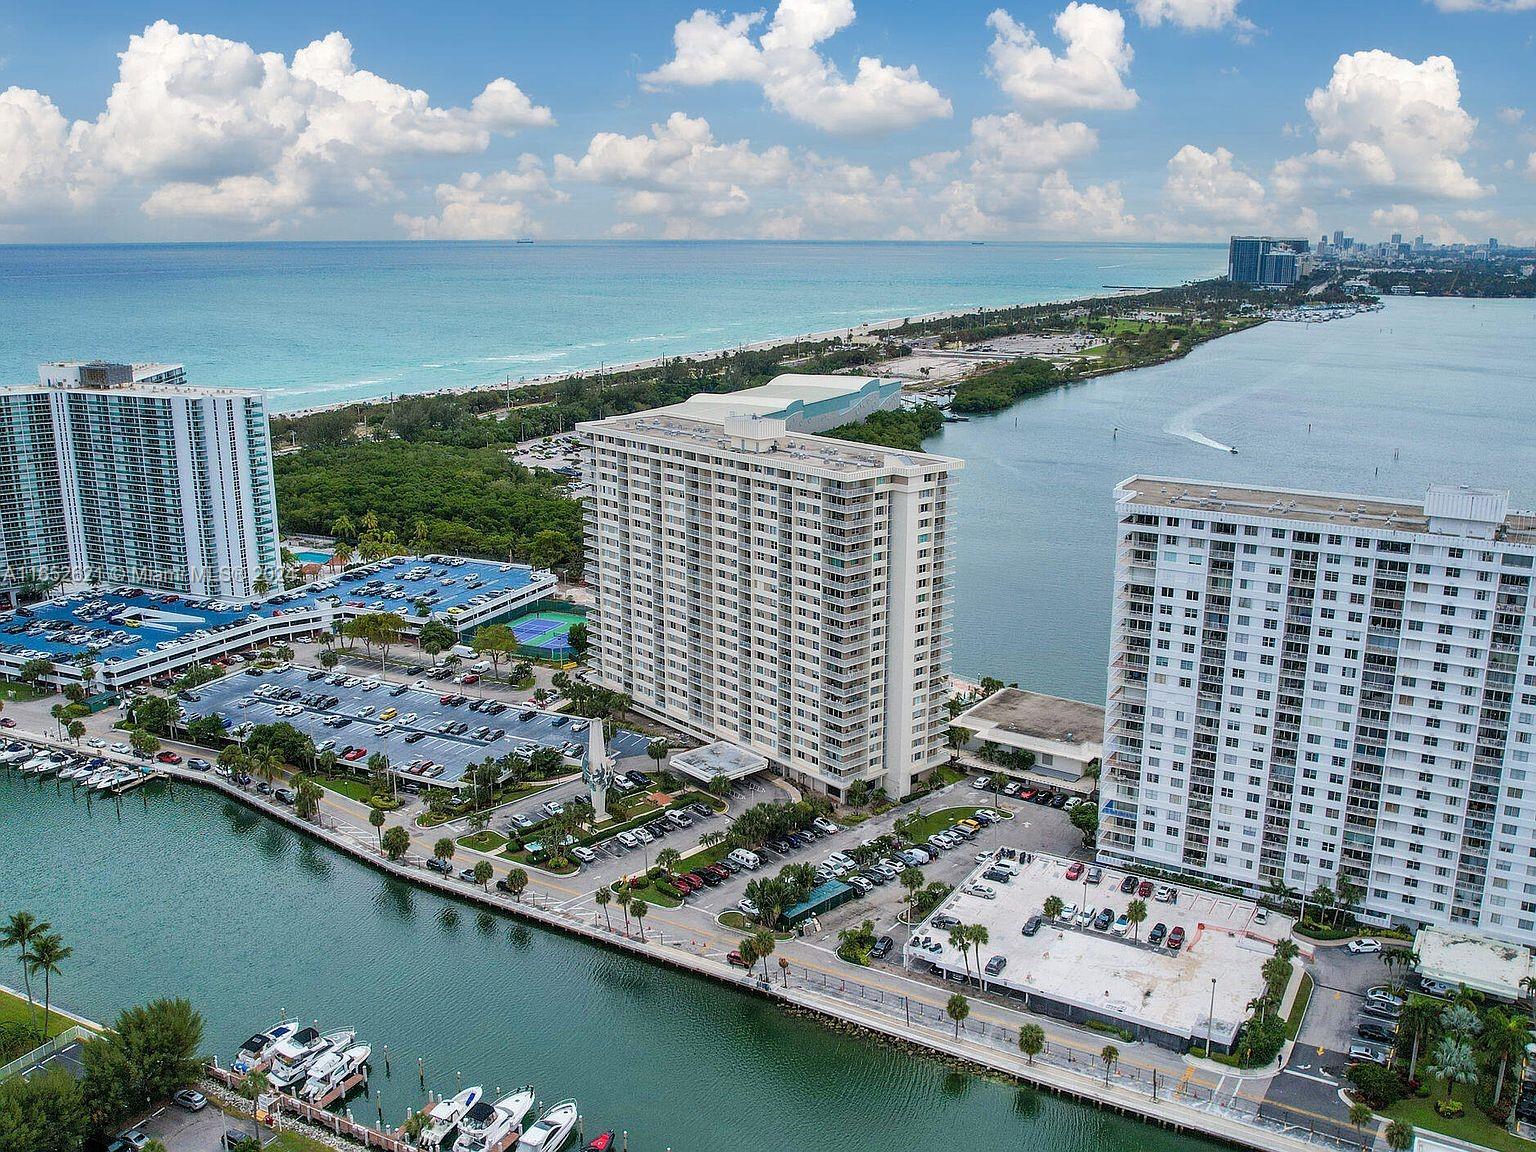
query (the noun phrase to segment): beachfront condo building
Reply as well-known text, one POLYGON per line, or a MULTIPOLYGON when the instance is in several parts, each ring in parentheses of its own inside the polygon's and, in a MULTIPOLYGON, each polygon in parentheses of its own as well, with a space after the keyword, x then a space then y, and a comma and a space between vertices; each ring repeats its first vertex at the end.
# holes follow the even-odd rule
POLYGON ((1114 491, 1118 531, 1099 845, 1102 855, 1263 891, 1343 889, 1369 919, 1475 931, 1508 941, 1536 944, 1536 604, 1532 597, 1536 517, 1509 512, 1507 492, 1433 486, 1421 502, 1134 476, 1114 491))
POLYGON ((816 434, 895 403, 900 382, 844 377, 782 376, 763 387, 725 395, 698 395, 678 405, 580 425, 586 444, 588 573, 597 594, 589 622, 592 666, 603 685, 629 694, 639 709, 706 740, 725 740, 760 754, 790 779, 840 797, 860 781, 898 797, 945 758, 951 627, 950 478, 960 461, 848 442, 816 434))
POLYGON ((271 457, 263 398, 257 391, 188 387, 182 366, 68 362, 42 365, 39 384, 0 388, 0 556, 9 588, 122 584, 219 596, 247 596, 279 583, 281 571, 271 457))
POLYGON ((1310 245, 1306 239, 1260 236, 1231 236, 1229 244, 1229 280, 1234 283, 1263 287, 1290 287, 1308 270, 1310 245))

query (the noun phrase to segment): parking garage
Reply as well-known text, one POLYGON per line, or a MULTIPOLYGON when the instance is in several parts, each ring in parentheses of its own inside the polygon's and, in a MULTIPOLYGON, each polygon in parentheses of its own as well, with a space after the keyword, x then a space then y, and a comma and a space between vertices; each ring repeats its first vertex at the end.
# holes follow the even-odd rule
MULTIPOLYGON (((332 750, 345 761, 362 765, 373 752, 383 752, 402 780, 453 788, 464 786, 471 766, 490 758, 530 753, 543 747, 559 750, 573 770, 586 758, 588 721, 468 693, 458 686, 421 680, 412 685, 297 666, 254 676, 237 672, 183 695, 182 706, 187 719, 218 714, 234 735, 245 726, 286 722, 310 737, 320 751, 332 750)), ((607 742, 612 755, 620 759, 646 754, 645 737, 622 729, 607 742)))

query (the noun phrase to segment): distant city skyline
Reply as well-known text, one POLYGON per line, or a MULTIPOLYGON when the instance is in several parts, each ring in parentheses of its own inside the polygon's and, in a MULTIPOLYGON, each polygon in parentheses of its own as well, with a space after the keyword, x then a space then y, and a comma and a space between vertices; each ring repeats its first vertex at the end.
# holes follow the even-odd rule
POLYGON ((1524 0, 1363 0, 1347 5, 1271 0, 1123 0, 899 5, 892 0, 797 0, 696 9, 693 0, 626 5, 596 0, 525 14, 471 1, 437 8, 398 3, 121 5, 105 12, 15 0, 0 10, 0 242, 399 238, 626 238, 1226 240, 1230 233, 1425 237, 1429 243, 1536 244, 1536 107, 1525 108, 1536 45, 1536 7, 1524 0))

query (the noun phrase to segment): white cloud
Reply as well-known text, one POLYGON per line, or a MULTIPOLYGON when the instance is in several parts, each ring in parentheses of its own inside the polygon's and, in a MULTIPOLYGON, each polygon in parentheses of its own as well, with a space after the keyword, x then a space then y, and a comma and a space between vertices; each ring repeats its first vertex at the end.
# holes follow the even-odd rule
POLYGON ((1524 109, 1518 107, 1509 106, 1499 109, 1498 118, 1504 123, 1510 125, 1518 125, 1524 117, 1525 113, 1524 109))
POLYGON ((764 18, 762 11, 726 17, 701 9, 674 27, 674 58, 640 79, 649 87, 704 86, 733 81, 757 84, 773 108, 793 118, 833 133, 879 132, 908 128, 931 119, 951 116, 952 104, 912 67, 892 66, 875 57, 862 57, 850 82, 816 47, 855 21, 853 0, 781 0, 771 20, 755 44, 751 34, 764 18))
POLYGON ((1536 10, 1536 0, 1429 0, 1439 11, 1451 13, 1468 12, 1498 12, 1509 13, 1536 10))
POLYGON ((1277 187, 1293 190, 1306 180, 1323 178, 1457 199, 1476 198, 1491 191, 1464 169, 1459 158, 1470 149, 1477 121, 1461 107, 1459 81, 1454 63, 1445 56, 1431 56, 1419 64, 1377 49, 1339 56, 1327 87, 1315 89, 1306 102, 1320 148, 1308 155, 1283 161, 1276 167, 1277 187))
POLYGON ((1254 31, 1252 23, 1237 15, 1239 0, 1133 0, 1132 6, 1141 23, 1149 27, 1155 27, 1166 21, 1188 31, 1210 31, 1233 25, 1242 35, 1254 31))
POLYGON ((1263 184, 1235 165, 1233 154, 1222 146, 1208 153, 1193 145, 1184 145, 1167 163, 1168 174, 1163 189, 1164 201, 1177 216, 1221 228, 1228 224, 1249 226, 1264 223, 1270 212, 1263 184))
POLYGON ((1134 54, 1125 37, 1125 20, 1119 12, 1074 0, 1055 18, 1054 29, 1065 47, 1059 56, 1038 41, 1033 31, 1016 22, 1004 9, 995 9, 987 19, 995 34, 989 49, 989 72, 1001 87, 1017 104, 1036 107, 1123 110, 1136 106, 1137 94, 1124 83, 1134 54))
POLYGON ((1097 148, 1097 132, 1082 122, 1030 121, 1017 113, 979 117, 972 122, 970 151, 973 157, 973 174, 987 176, 1023 172, 1039 172, 1056 168, 1070 161, 1092 153, 1097 148))
POLYGON ((411 239, 449 239, 458 240, 507 239, 540 232, 540 227, 528 201, 560 202, 569 198, 552 187, 543 163, 534 155, 523 154, 516 170, 502 170, 486 175, 475 172, 464 173, 456 183, 439 183, 435 193, 439 210, 434 216, 413 216, 403 213, 396 214, 395 222, 411 239))
POLYGON ((1123 236, 1135 231, 1136 218, 1127 213, 1119 185, 1115 182, 1078 188, 1073 185, 1065 172, 1059 170, 1045 177, 1040 186, 1040 223, 1042 232, 1068 238, 1089 235, 1097 237, 1123 236))
MULTIPOLYGON (((402 86, 355 65, 348 39, 337 31, 294 52, 292 60, 214 35, 186 32, 161 19, 131 38, 119 58, 118 76, 99 115, 70 125, 63 158, 55 157, 52 185, 82 204, 110 189, 139 189, 147 217, 214 220, 266 229, 322 209, 396 196, 390 169, 398 161, 425 156, 461 156, 486 150, 494 134, 553 123, 549 110, 535 105, 510 79, 493 79, 468 109, 435 106, 426 92, 402 86)), ((18 133, 22 106, 35 122, 46 97, 11 95, 10 131, 18 133)))
MULTIPOLYGON (((1430 243, 1467 243, 1469 238, 1464 232, 1441 216, 1433 213, 1423 213, 1414 204, 1394 203, 1387 206, 1373 210, 1370 216, 1371 226, 1381 232, 1401 232, 1408 235, 1424 235, 1430 243)), ((1473 223, 1489 221, 1490 216, 1479 213, 1457 213, 1458 217, 1473 223)))
POLYGON ((744 215, 753 203, 746 189, 767 190, 786 187, 796 168, 788 150, 779 145, 756 153, 746 139, 727 144, 716 140, 707 121, 680 112, 672 114, 664 124, 652 124, 650 134, 631 136, 607 132, 594 135, 582 157, 555 156, 555 174, 561 180, 607 186, 620 190, 614 206, 625 215, 659 218, 668 236, 698 235, 701 223, 744 215))
POLYGON ((0 219, 20 217, 49 209, 57 197, 57 190, 68 182, 67 121, 48 98, 32 90, 11 87, 0 93, 0 219))

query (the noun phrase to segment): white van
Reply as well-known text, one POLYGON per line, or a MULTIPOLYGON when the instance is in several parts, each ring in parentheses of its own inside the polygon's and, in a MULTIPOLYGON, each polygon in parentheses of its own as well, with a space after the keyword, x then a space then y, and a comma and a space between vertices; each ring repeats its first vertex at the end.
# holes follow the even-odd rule
POLYGON ((747 850, 738 848, 731 851, 727 858, 748 870, 755 870, 760 867, 761 861, 757 854, 747 850))

